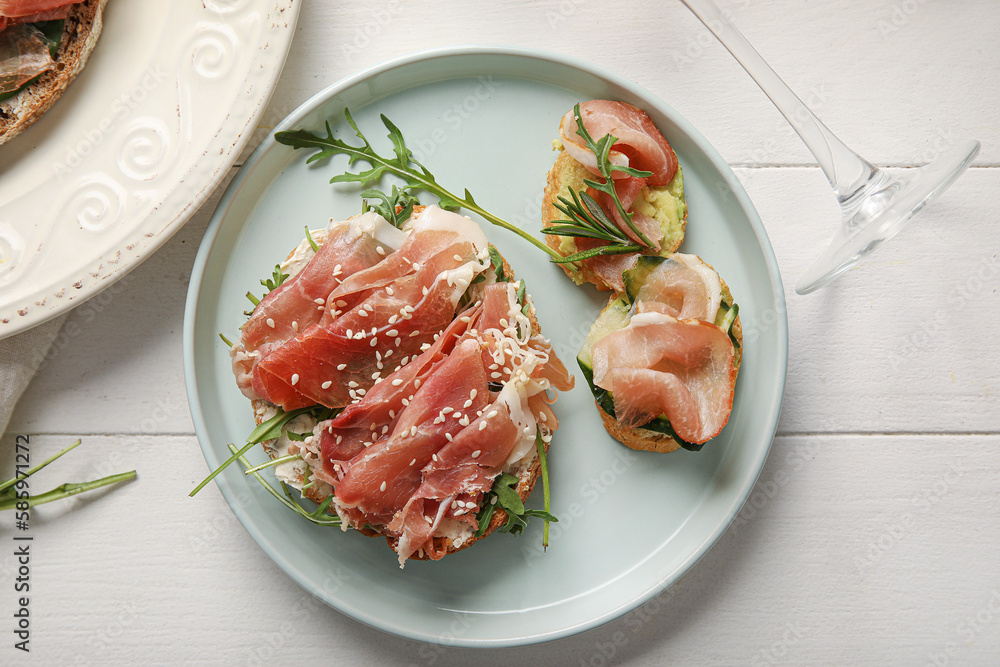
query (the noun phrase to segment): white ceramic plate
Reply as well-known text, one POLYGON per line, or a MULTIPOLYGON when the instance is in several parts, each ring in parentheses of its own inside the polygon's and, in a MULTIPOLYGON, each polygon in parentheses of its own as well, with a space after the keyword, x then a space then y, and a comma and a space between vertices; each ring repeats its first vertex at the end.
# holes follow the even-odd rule
POLYGON ((31 327, 72 308, 112 284, 161 246, 199 207, 223 179, 249 139, 281 71, 294 31, 300 4, 297 0, 205 0, 201 2, 164 2, 156 0, 111 0, 105 9, 103 33, 84 70, 49 111, 22 134, 0 147, 0 339, 31 327))
MULTIPOLYGON (((747 340, 733 414, 723 434, 700 451, 660 455, 630 451, 605 435, 589 391, 578 372, 576 389, 560 396, 555 408, 562 422, 550 452, 553 512, 558 516, 547 553, 541 553, 541 524, 536 522, 520 537, 499 534, 440 562, 411 562, 401 571, 385 542, 297 521, 235 467, 219 476, 219 485, 239 519, 267 553, 304 588, 350 616, 387 631, 424 641, 467 646, 509 646, 555 639, 601 624, 641 604, 676 581, 725 531, 749 493, 766 456, 777 423, 786 369, 787 338, 783 294, 775 260, 758 216, 729 168, 698 132, 666 104, 626 80, 567 57, 514 49, 463 48, 421 54, 382 66, 327 89, 296 110, 277 129, 320 129, 329 117, 340 137, 350 136, 341 114, 347 105, 370 140, 388 152, 380 112, 400 126, 409 145, 447 188, 471 191, 480 205, 537 234, 544 177, 554 158, 551 146, 560 118, 577 100, 618 97, 644 108, 670 140, 683 166, 690 213, 685 251, 702 254, 727 279, 740 306, 747 340)), ((185 366, 191 410, 210 469, 227 458, 226 442, 243 440, 254 426, 249 405, 236 388, 219 331, 234 337, 248 305, 244 296, 303 238, 303 226, 317 227, 360 211, 356 189, 327 184, 341 163, 305 165, 306 156, 267 139, 252 155, 221 201, 195 263, 185 318, 185 366)), ((537 306, 542 328, 568 366, 607 296, 574 286, 540 251, 510 233, 483 223, 489 236, 526 282, 537 306)))

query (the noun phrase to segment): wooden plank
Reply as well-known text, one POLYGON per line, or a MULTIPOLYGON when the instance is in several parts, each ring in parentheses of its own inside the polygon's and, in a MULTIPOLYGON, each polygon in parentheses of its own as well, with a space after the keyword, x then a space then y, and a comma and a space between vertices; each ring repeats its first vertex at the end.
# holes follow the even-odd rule
MULTIPOLYGON (((194 437, 90 437, 81 449, 32 482, 39 488, 109 470, 137 468, 139 479, 109 493, 84 496, 38 508, 32 520, 32 659, 49 665, 100 659, 101 664, 160 663, 254 664, 292 653, 306 662, 328 660, 335 645, 337 664, 466 664, 471 658, 485 665, 542 663, 575 665, 736 664, 923 664, 951 650, 951 664, 984 664, 1000 650, 1000 508, 995 491, 996 468, 1000 465, 1000 439, 995 436, 779 436, 749 503, 723 538, 675 587, 638 610, 593 632, 535 647, 485 653, 425 646, 365 627, 320 604, 286 577, 255 545, 212 486, 192 500, 186 494, 206 470, 194 437)), ((66 437, 37 437, 31 441, 35 456, 65 445, 66 437)), ((14 595, 0 596, 0 613, 13 614, 14 595)), ((0 563, 7 579, 17 563, 6 553, 0 563)))
MULTIPOLYGON (((439 1, 426 3, 389 2, 377 9, 361 3, 305 3, 298 32, 280 82, 251 145, 255 145, 289 112, 325 87, 365 69, 418 50, 465 43, 498 44, 545 49, 574 55, 631 79, 661 97, 700 129, 730 163, 742 164, 813 164, 814 160, 757 86, 708 31, 679 2, 643 3, 639 9, 608 11, 606 5, 575 0, 518 3, 516 12, 506 5, 459 4, 439 1)), ((925 164, 943 148, 963 139, 978 139, 985 146, 977 164, 1000 164, 1000 131, 994 110, 1000 105, 1000 88, 994 84, 1000 68, 1000 50, 987 47, 1000 31, 1000 14, 991 0, 964 0, 960 3, 896 0, 873 4, 844 0, 816 3, 719 0, 737 24, 781 76, 843 140, 873 163, 902 165, 925 164)))

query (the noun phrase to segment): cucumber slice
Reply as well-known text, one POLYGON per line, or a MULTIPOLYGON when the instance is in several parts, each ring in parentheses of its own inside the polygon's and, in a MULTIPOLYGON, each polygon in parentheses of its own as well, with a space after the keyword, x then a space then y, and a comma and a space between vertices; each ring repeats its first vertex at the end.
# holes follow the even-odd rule
POLYGON ((645 282, 649 274, 665 261, 670 258, 660 256, 650 255, 640 255, 634 267, 624 272, 623 277, 625 288, 625 293, 630 303, 634 302, 641 287, 645 282))

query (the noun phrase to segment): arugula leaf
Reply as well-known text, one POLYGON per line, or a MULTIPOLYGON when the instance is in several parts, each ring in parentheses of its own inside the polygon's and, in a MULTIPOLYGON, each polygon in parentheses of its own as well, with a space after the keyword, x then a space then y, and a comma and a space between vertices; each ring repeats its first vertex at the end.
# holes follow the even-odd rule
POLYGON ((407 188, 400 189, 393 185, 390 196, 378 190, 370 188, 363 191, 360 196, 365 200, 366 207, 377 212, 394 226, 398 228, 411 217, 414 204, 419 204, 419 199, 407 192, 407 188), (383 203, 371 204, 367 203, 371 199, 379 199, 383 203))
POLYGON ((403 180, 410 191, 421 190, 436 196, 441 207, 450 209, 463 208, 478 214, 491 223, 513 232, 546 253, 556 262, 563 258, 543 242, 512 224, 485 210, 477 204, 470 192, 466 189, 463 197, 454 194, 439 184, 431 172, 413 157, 412 151, 407 148, 401 132, 384 114, 380 117, 388 131, 388 135, 393 147, 393 157, 379 155, 357 126, 349 110, 345 108, 344 117, 362 144, 353 145, 334 137, 330 124, 326 122, 326 137, 303 130, 277 132, 274 139, 295 149, 317 150, 307 160, 307 164, 341 155, 347 156, 349 166, 353 167, 359 162, 368 163, 369 169, 359 169, 356 174, 349 171, 331 178, 330 183, 357 183, 366 188, 378 182, 384 175, 393 175, 403 180))
POLYGON ((307 224, 304 228, 306 237, 311 248, 315 252, 319 252, 319 246, 313 239, 307 224))

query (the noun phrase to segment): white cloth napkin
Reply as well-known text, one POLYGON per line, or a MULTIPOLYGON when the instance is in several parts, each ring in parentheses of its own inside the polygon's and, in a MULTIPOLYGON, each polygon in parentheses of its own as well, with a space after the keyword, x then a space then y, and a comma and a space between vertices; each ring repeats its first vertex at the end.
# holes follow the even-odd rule
POLYGON ((63 315, 25 332, 0 340, 0 436, 5 432, 17 401, 43 362, 67 315, 63 315))

